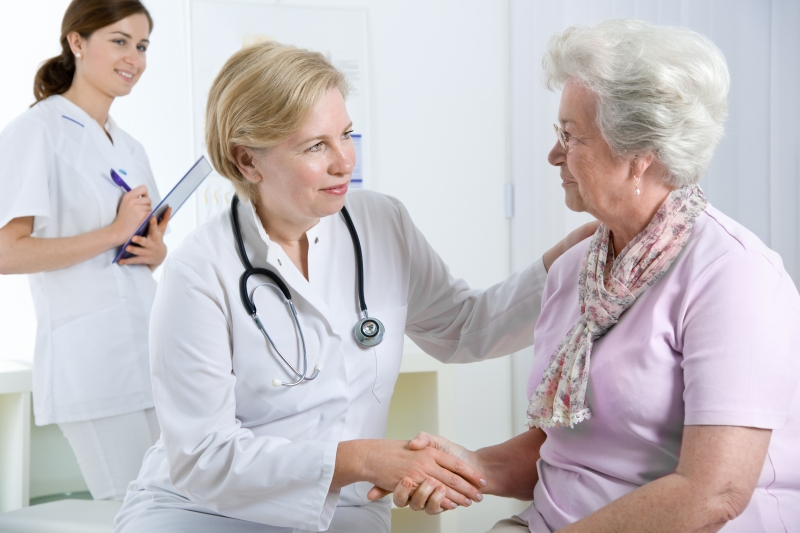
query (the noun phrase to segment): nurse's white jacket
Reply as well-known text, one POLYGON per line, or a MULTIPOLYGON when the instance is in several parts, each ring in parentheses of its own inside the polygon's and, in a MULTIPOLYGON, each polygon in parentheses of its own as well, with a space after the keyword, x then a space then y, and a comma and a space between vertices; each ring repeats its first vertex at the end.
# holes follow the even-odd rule
MULTIPOLYGON (((198 228, 168 260, 158 289, 151 322, 151 366, 156 407, 162 430, 162 440, 149 451, 138 480, 132 484, 119 519, 151 506, 174 506, 277 526, 316 531, 326 530, 337 506, 365 506, 369 484, 362 483, 329 493, 338 441, 384 437, 389 403, 400 368, 404 332, 429 354, 444 362, 469 362, 505 355, 531 345, 546 273, 541 262, 484 291, 470 289, 464 281, 454 279, 397 200, 369 191, 350 191, 346 203, 361 240, 365 270, 365 295, 370 314, 385 323, 385 340, 374 349, 358 346, 351 331, 359 318, 354 247, 341 214, 326 217, 308 232, 308 282, 278 245, 270 241, 249 204, 241 204, 239 214, 247 252, 254 267, 266 267, 279 274, 291 290, 307 343, 309 370, 319 363, 324 367, 317 380, 292 387, 273 387, 273 379, 294 380, 242 307, 237 286, 243 269, 235 247, 229 212, 198 228)), ((287 308, 272 290, 259 290, 255 301, 261 321, 289 361, 299 365, 299 346, 287 308)), ((388 504, 380 506, 388 522, 388 504)), ((250 288, 260 283, 252 277, 250 288)))
MULTIPOLYGON (((111 263, 117 251, 113 249, 71 267, 28 275, 37 321, 33 376, 33 398, 36 423, 40 425, 102 418, 153 407, 148 360, 148 324, 156 283, 148 267, 143 265, 121 266, 111 263)), ((142 146, 109 118, 106 127, 113 143, 101 126, 79 107, 60 95, 54 95, 36 104, 5 127, 0 135, 0 228, 15 218, 34 216, 33 237, 56 238, 76 236, 107 226, 115 220, 119 203, 124 191, 111 180, 110 169, 115 168, 131 187, 146 184, 154 206, 158 204, 159 197, 147 157, 142 146)))

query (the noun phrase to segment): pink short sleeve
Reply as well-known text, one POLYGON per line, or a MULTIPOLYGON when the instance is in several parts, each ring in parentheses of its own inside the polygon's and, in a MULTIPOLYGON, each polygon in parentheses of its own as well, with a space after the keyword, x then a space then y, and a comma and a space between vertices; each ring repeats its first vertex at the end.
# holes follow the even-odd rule
POLYGON ((690 289, 683 327, 683 357, 685 417, 685 425, 725 425, 780 429, 787 420, 791 403, 800 379, 800 313, 796 288, 783 269, 777 269, 762 253, 743 251, 728 254, 714 262, 698 279, 690 289))

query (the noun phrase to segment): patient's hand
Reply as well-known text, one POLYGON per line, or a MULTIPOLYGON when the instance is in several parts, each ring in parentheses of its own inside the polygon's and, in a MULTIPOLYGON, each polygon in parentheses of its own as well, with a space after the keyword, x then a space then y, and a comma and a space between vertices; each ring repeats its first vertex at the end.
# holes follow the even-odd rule
MULTIPOLYGON (((408 478, 403 478, 394 490, 393 500, 396 506, 401 507, 407 506, 416 511, 424 510, 429 514, 438 514, 446 510, 455 509, 458 505, 447 497, 447 487, 442 483, 430 477, 419 484, 408 478)), ((409 444, 409 448, 413 450, 421 450, 429 446, 454 457, 481 472, 479 457, 473 452, 442 437, 421 432, 409 444)), ((368 495, 369 500, 373 500, 386 496, 390 492, 373 486, 368 495)), ((481 485, 486 486, 486 480, 480 479, 481 485)))

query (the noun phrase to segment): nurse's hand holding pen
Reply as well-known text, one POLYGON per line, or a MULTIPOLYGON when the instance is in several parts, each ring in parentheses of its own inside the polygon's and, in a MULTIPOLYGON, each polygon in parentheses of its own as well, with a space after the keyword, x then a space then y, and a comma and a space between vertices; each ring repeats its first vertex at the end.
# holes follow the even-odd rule
MULTIPOLYGON (((14 218, 0 230, 0 274, 25 274, 62 269, 86 261, 107 251, 124 245, 151 211, 151 203, 146 186, 141 185, 128 192, 122 197, 115 220, 109 225, 75 236, 55 238, 33 238, 34 216, 14 218)), ((120 264, 146 264, 153 270, 162 263, 166 255, 166 247, 163 242, 163 235, 170 218, 169 209, 159 224, 153 223, 147 237, 133 241, 142 247, 136 247, 131 251, 138 256, 120 262, 120 264)))
MULTIPOLYGON (((134 236, 131 244, 125 250, 135 256, 119 260, 117 264, 124 265, 146 264, 153 270, 159 266, 165 258, 167 253, 167 248, 163 241, 163 237, 170 219, 172 211, 169 207, 159 223, 154 217, 150 219, 149 226, 146 236, 134 236)), ((146 186, 140 185, 123 195, 119 208, 117 217, 110 227, 116 232, 119 242, 118 246, 124 245, 141 224, 151 212, 151 200, 148 195, 146 186)))

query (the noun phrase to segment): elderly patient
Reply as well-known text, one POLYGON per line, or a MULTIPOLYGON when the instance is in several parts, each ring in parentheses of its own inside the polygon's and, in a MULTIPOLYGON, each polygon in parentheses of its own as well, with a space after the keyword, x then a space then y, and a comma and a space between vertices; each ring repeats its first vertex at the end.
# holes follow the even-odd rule
MULTIPOLYGON (((592 27, 573 27, 552 38, 544 63, 548 87, 563 88, 555 142, 548 161, 559 168, 568 208, 593 214, 602 224, 592 238, 572 248, 552 265, 544 292, 542 314, 535 331, 535 356, 530 377, 529 431, 501 445, 470 452, 439 437, 419 434, 413 447, 431 445, 461 457, 488 476, 485 492, 531 500, 533 504, 519 516, 499 522, 492 531, 571 532, 800 532, 800 312, 800 299, 779 258, 752 233, 710 205, 698 183, 723 132, 730 78, 722 54, 709 40, 688 30, 658 27, 631 20, 611 20, 592 27)), ((438 513, 443 495, 435 483, 416 485, 404 479, 395 491, 395 503, 438 513)))

